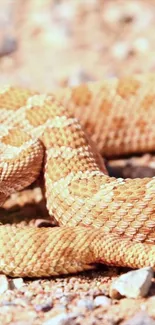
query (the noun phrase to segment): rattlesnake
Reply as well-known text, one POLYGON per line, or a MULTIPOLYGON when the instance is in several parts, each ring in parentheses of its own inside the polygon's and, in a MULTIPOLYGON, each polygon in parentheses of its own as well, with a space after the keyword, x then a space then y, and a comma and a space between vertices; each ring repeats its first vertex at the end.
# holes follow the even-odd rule
POLYGON ((60 227, 48 228, 23 227, 18 229, 15 225, 0 225, 0 272, 12 276, 45 276, 71 273, 94 268, 96 263, 133 267, 141 267, 150 265, 155 269, 155 178, 133 179, 110 178, 98 151, 107 157, 122 154, 155 150, 155 75, 143 76, 138 76, 81 85, 74 88, 66 88, 58 90, 53 94, 41 94, 24 89, 6 86, 0 89, 0 174, 0 204, 2 205, 10 194, 27 186, 33 182, 43 169, 45 187, 44 187, 48 211, 57 221, 60 227))

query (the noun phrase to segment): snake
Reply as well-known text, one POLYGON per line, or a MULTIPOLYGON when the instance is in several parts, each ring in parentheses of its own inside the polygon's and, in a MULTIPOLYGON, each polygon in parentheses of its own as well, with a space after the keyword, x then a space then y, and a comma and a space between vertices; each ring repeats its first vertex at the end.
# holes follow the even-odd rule
POLYGON ((138 268, 150 266, 155 270, 155 177, 128 179, 109 177, 103 157, 107 158, 122 155, 155 151, 155 74, 143 75, 125 76, 121 78, 115 78, 82 84, 72 87, 59 88, 50 93, 41 93, 21 87, 6 85, 0 88, 0 203, 1 207, 12 193, 24 189, 36 180, 42 171, 43 177, 42 189, 46 199, 47 208, 50 215, 58 224, 54 227, 42 227, 26 226, 18 227, 14 224, 0 224, 0 273, 13 277, 39 277, 58 276, 62 274, 71 274, 95 268, 100 263, 112 266, 138 268))

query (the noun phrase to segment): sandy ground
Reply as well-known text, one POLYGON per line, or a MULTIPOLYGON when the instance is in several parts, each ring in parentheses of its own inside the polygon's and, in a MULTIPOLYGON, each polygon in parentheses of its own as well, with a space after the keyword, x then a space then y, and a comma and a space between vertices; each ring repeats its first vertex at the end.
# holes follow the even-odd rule
MULTIPOLYGON (((15 85, 24 86, 42 91, 51 91, 59 86, 75 85, 85 81, 96 80, 135 73, 155 72, 155 35, 154 31, 155 15, 155 1, 144 0, 130 1, 108 0, 67 0, 61 1, 25 0, 4 1, 0 0, 0 84, 9 83, 15 85)), ((13 287, 11 279, 7 279, 9 289, 0 294, 0 324, 24 325, 29 324, 39 325, 62 324, 109 324, 155 324, 155 290, 154 281, 147 297, 136 299, 123 298, 119 300, 109 298, 109 287, 112 280, 123 272, 128 271, 115 268, 109 268, 102 266, 95 271, 84 273, 80 275, 38 280, 18 280, 17 284, 13 287), (101 305, 97 305, 95 298, 100 296, 102 301, 101 305), (153 320, 148 319, 149 315, 153 320)), ((0 217, 3 222, 13 219, 17 221, 23 216, 27 221, 21 221, 24 225, 33 216, 31 223, 37 224, 48 216, 41 193, 38 187, 34 187, 14 196, 6 202, 5 207, 0 210, 0 217)), ((151 176, 155 175, 155 158, 147 154, 140 158, 131 158, 107 162, 111 175, 127 177, 151 176)), ((0 288, 4 286, 0 279, 0 288)))

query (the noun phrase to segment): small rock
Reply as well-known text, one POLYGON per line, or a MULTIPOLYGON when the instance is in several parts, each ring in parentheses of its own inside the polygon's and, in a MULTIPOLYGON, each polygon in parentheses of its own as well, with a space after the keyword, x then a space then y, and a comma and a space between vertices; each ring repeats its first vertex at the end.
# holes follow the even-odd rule
POLYGON ((107 306, 111 305, 111 299, 110 299, 105 296, 101 295, 102 296, 98 296, 94 299, 94 303, 95 307, 102 306, 107 306))
POLYGON ((133 317, 125 322, 124 325, 134 325, 132 324, 137 325, 155 325, 155 320, 153 320, 153 319, 149 317, 149 315, 143 312, 140 312, 138 313, 133 317))
POLYGON ((11 282, 11 289, 20 289, 24 284, 24 282, 22 278, 14 278, 16 279, 12 279, 11 282))
POLYGON ((57 290, 55 292, 55 298, 58 298, 59 299, 64 296, 64 293, 62 288, 57 288, 57 290))
POLYGON ((59 18, 67 20, 72 20, 74 17, 76 12, 74 6, 69 6, 71 5, 64 2, 55 9, 55 12, 59 18))
POLYGON ((79 84, 84 83, 89 82, 93 80, 93 78, 83 70, 81 68, 77 69, 79 68, 75 69, 74 73, 68 78, 68 86, 72 86, 70 87, 81 85, 79 84))
POLYGON ((28 290, 25 292, 25 298, 29 299, 30 300, 31 300, 33 296, 33 292, 28 290))
POLYGON ((125 42, 119 42, 115 44, 114 45, 112 48, 112 55, 116 58, 120 60, 121 60, 127 57, 129 53, 129 47, 127 43, 125 42))
POLYGON ((151 282, 153 275, 153 269, 150 267, 146 267, 135 271, 131 271, 127 273, 122 275, 111 284, 110 291, 110 297, 113 298, 120 298, 121 296, 125 296, 129 298, 135 298, 142 297, 146 296, 148 292, 152 282, 151 282))
POLYGON ((66 306, 70 301, 70 297, 68 296, 63 296, 63 297, 59 299, 60 304, 65 305, 66 306))
POLYGON ((61 314, 55 316, 44 322, 43 325, 63 325, 64 323, 65 322, 70 319, 69 314, 65 313, 61 313, 61 314))
POLYGON ((9 289, 10 289, 9 282, 6 276, 4 275, 0 275, 0 294, 2 294, 3 293, 9 289))
POLYGON ((113 24, 118 24, 121 17, 121 11, 119 6, 117 4, 117 6, 109 4, 106 5, 108 6, 106 6, 104 11, 103 12, 103 19, 106 23, 110 25, 113 24))
POLYGON ((28 303, 26 299, 22 298, 17 298, 13 299, 13 301, 5 301, 4 299, 2 304, 5 306, 18 306, 27 307, 28 303))
POLYGON ((52 226, 52 222, 48 220, 42 219, 36 219, 35 224, 34 225, 39 228, 40 226, 40 228, 43 227, 51 227, 52 226))
POLYGON ((43 304, 39 304, 35 306, 35 309, 38 313, 40 311, 47 312, 51 310, 53 306, 53 303, 51 302, 43 304))
POLYGON ((92 310, 94 308, 94 304, 93 300, 87 299, 80 299, 77 304, 77 306, 81 308, 85 308, 89 310, 92 310))
POLYGON ((8 55, 17 50, 18 44, 16 39, 10 36, 5 36, 7 37, 4 37, 3 41, 0 47, 0 57, 2 57, 6 55, 8 55))
POLYGON ((137 38, 133 44, 133 51, 134 49, 136 53, 145 53, 149 51, 149 43, 147 39, 145 38, 138 38, 138 40, 137 38))

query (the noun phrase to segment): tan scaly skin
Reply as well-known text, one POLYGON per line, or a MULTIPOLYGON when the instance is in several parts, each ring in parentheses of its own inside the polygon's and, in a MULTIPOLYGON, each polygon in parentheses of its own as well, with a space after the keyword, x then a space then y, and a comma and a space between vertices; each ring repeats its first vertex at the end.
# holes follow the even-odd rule
POLYGON ((141 267, 151 265, 155 270, 155 179, 115 179, 108 176, 102 159, 96 148, 105 156, 111 156, 136 152, 155 151, 155 76, 150 76, 126 78, 121 80, 112 80, 94 84, 84 85, 75 88, 60 89, 53 95, 41 95, 27 90, 10 87, 4 87, 0 92, 0 204, 2 205, 10 194, 31 184, 38 176, 42 167, 44 172, 45 192, 49 213, 55 217, 60 227, 48 228, 35 228, 31 227, 17 228, 13 225, 0 225, 0 272, 12 276, 45 276, 72 273, 93 268, 96 263, 134 267, 141 267))

